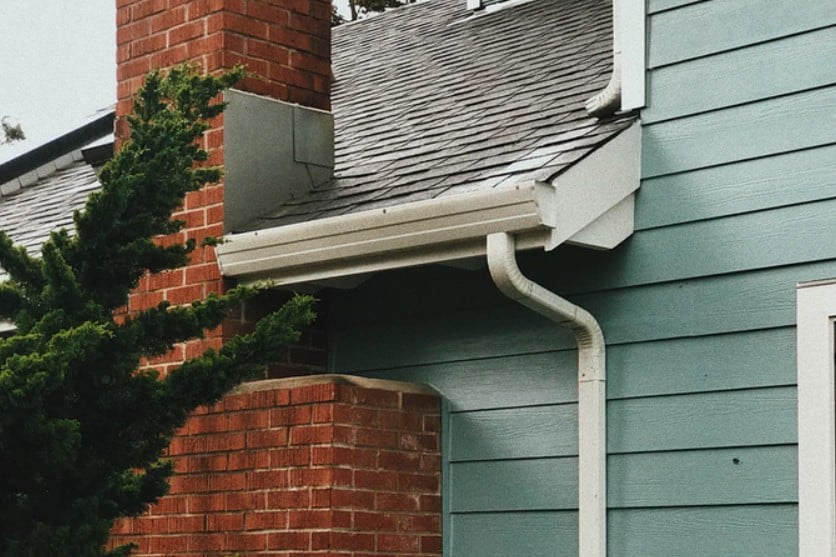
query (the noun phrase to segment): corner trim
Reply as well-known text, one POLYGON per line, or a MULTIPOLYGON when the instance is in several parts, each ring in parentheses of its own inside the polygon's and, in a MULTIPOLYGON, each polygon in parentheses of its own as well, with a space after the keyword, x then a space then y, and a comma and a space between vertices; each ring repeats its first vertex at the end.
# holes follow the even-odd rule
POLYGON ((833 360, 836 349, 836 280, 798 284, 797 295, 798 450, 799 557, 813 557, 836 556, 836 403, 836 365, 833 360))

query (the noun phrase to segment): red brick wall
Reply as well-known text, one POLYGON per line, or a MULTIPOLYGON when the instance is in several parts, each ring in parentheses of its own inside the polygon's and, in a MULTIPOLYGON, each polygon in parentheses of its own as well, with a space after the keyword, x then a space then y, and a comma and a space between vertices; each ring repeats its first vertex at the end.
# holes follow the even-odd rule
MULTIPOLYGON (((315 306, 316 320, 303 331, 298 341, 289 346, 280 359, 270 364, 266 371, 266 378, 276 378, 320 374, 327 368, 327 302, 319 299, 315 306)), ((223 328, 224 339, 240 334, 251 332, 255 323, 271 311, 283 304, 290 297, 285 291, 265 290, 249 301, 226 321, 223 328)))
MULTIPOLYGON (((330 109, 330 0, 117 0, 117 90, 116 133, 117 143, 127 136, 126 116, 132 109, 132 97, 148 71, 185 62, 198 62, 209 72, 220 71, 242 63, 253 74, 238 85, 241 89, 279 99, 324 109, 330 109)), ((129 299, 127 313, 154 307, 163 299, 175 304, 188 303, 224 289, 213 247, 198 247, 193 253, 186 268, 144 278, 129 299)), ((206 236, 220 237, 223 233, 224 185, 219 184, 188 194, 183 207, 174 217, 187 223, 183 232, 160 241, 184 241, 194 238, 198 246, 206 236)), ((219 347, 226 335, 224 328, 235 328, 234 322, 209 332, 205 340, 178 345, 170 353, 147 363, 165 373, 189 357, 201 354, 207 347, 219 347)), ((219 117, 205 136, 204 146, 210 153, 209 164, 223 164, 223 117, 219 117)), ((326 347, 320 344, 307 354, 295 348, 303 365, 285 365, 285 372, 320 370, 311 362, 319 362, 326 347)), ((315 327, 300 346, 308 345, 319 329, 315 327)))
POLYGON ((330 109, 330 0, 117 0, 117 118, 131 111, 130 99, 149 70, 185 62, 199 62, 210 73, 242 63, 255 75, 242 83, 242 88, 254 93, 324 109, 330 109))
POLYGON ((178 555, 271 555, 289 557, 439 556, 441 552, 440 445, 440 400, 427 389, 406 384, 336 376, 272 380, 246 385, 214 406, 195 413, 171 444, 170 455, 177 466, 170 493, 139 518, 121 520, 116 526, 113 543, 138 543, 137 556, 178 555))

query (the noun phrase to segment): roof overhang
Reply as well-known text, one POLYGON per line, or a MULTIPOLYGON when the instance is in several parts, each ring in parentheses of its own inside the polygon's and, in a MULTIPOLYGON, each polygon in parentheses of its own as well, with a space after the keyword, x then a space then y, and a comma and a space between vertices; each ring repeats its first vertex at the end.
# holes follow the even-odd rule
POLYGON ((641 127, 637 120, 632 126, 561 174, 551 183, 533 181, 512 187, 438 198, 352 214, 226 236, 225 242, 216 248, 222 275, 248 282, 267 280, 277 286, 320 282, 390 269, 461 260, 486 255, 486 235, 501 232, 514 234, 519 249, 552 249, 565 242, 597 249, 611 249, 633 232, 633 194, 639 188, 641 127))

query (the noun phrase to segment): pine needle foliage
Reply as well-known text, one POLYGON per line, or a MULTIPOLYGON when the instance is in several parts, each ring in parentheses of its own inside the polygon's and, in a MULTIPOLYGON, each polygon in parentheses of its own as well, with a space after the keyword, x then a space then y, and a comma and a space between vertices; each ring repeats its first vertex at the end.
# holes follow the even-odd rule
POLYGON ((90 198, 84 210, 73 215, 77 232, 56 231, 43 245, 41 258, 33 258, 0 232, 0 264, 12 278, 0 285, 0 317, 16 324, 16 333, 0 340, 0 555, 7 557, 90 557, 128 555, 130 548, 104 549, 115 518, 136 515, 166 492, 173 465, 161 457, 175 430, 195 407, 217 401, 225 392, 278 356, 285 345, 298 337, 298 330, 313 319, 310 297, 297 297, 258 323, 255 330, 185 363, 163 378, 154 371, 136 371, 141 359, 163 355, 176 343, 201 337, 206 329, 218 326, 230 309, 255 292, 241 287, 187 306, 170 307, 165 303, 124 320, 114 320, 114 310, 126 304, 128 295, 147 271, 156 272, 184 266, 195 243, 160 245, 153 237, 178 232, 185 224, 169 219, 186 194, 221 178, 221 169, 196 165, 208 157, 196 142, 208 128, 207 120, 219 115, 224 105, 212 99, 243 76, 239 68, 219 76, 202 76, 196 67, 184 66, 165 72, 150 73, 136 98, 130 122, 132 136, 100 173, 102 189, 90 198))

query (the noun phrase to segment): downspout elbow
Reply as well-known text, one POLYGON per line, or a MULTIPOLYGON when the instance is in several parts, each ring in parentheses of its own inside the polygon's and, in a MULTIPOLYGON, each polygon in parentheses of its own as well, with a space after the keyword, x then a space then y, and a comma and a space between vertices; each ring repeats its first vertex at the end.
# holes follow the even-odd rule
POLYGON ((506 233, 488 235, 487 242, 488 267, 495 284, 503 294, 549 319, 570 329, 574 335, 585 365, 579 371, 579 381, 605 380, 605 368, 604 363, 605 343, 602 331, 598 323, 590 313, 540 286, 523 275, 516 262, 514 238, 506 233))
POLYGON ((592 117, 603 118, 616 113, 621 109, 622 99, 622 31, 620 27, 622 22, 619 11, 624 8, 623 4, 624 0, 613 0, 613 50, 612 71, 609 82, 602 90, 586 101, 585 106, 587 113, 592 117))
POLYGON ((603 118, 614 114, 620 110, 621 106, 622 86, 620 60, 617 52, 614 56, 612 73, 609 81, 606 87, 598 93, 586 101, 585 106, 587 113, 591 116, 598 118, 603 118))
POLYGON ((516 262, 515 239, 507 233, 497 233, 487 236, 487 256, 490 273, 496 285, 503 294, 551 320, 572 330, 578 346, 578 384, 579 472, 578 483, 579 517, 578 521, 579 553, 580 557, 606 557, 607 537, 606 441, 605 344, 601 328, 591 314, 523 276, 516 262))

